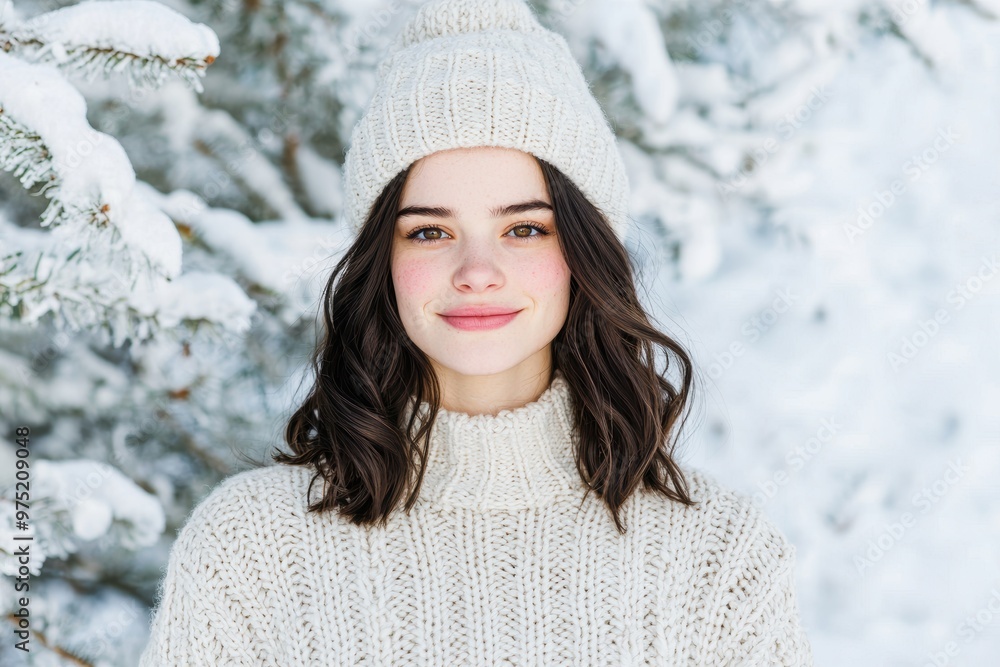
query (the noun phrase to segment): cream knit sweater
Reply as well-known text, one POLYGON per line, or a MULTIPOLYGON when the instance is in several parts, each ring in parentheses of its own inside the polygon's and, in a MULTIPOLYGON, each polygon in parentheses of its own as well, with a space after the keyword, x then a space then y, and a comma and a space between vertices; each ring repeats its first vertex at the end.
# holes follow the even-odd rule
MULTIPOLYGON (((688 508, 641 490, 622 508, 627 534, 618 534, 606 507, 593 493, 581 504, 584 488, 571 455, 570 393, 559 372, 539 400, 494 416, 441 411, 432 435, 432 450, 420 498, 408 516, 397 510, 386 528, 360 528, 333 514, 306 513, 309 469, 281 465, 245 471, 225 479, 192 512, 172 548, 141 667, 195 665, 297 666, 314 665, 670 665, 812 667, 811 649, 799 621, 794 584, 794 548, 752 504, 696 470, 686 470, 698 508, 688 508)), ((323 486, 319 479, 312 490, 314 501, 323 486)))

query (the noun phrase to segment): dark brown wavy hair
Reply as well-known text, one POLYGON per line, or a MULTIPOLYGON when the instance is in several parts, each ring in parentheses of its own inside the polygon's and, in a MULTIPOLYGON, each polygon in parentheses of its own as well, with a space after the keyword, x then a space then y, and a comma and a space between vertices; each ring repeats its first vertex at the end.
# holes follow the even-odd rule
MULTIPOLYGON (((357 238, 333 270, 322 294, 325 338, 311 356, 315 382, 307 398, 288 420, 284 436, 293 453, 272 453, 275 463, 310 466, 316 471, 308 489, 322 476, 325 489, 323 497, 308 507, 309 512, 336 509, 356 525, 384 524, 404 496, 407 514, 419 496, 434 420, 440 405, 441 390, 428 358, 409 338, 399 317, 390 269, 393 236, 408 169, 398 174, 379 196, 357 238), (431 406, 430 418, 413 433, 419 421, 415 409, 405 427, 400 425, 410 396, 431 406)), ((618 511, 640 484, 686 506, 698 504, 688 495, 687 483, 673 456, 677 437, 688 417, 693 365, 681 345, 652 326, 637 297, 629 254, 603 215, 564 174, 537 156, 553 206, 559 242, 572 279, 567 321, 552 342, 553 369, 561 369, 570 388, 579 443, 575 456, 583 483, 607 504, 619 533, 625 533, 618 511), (667 351, 664 375, 671 370, 671 352, 678 366, 678 387, 656 371, 655 345, 667 351)))

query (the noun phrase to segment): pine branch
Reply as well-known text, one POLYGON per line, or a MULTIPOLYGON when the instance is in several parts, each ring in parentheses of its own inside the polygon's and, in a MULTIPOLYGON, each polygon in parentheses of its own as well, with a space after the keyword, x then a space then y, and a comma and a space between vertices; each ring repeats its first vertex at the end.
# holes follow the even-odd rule
POLYGON ((39 220, 40 227, 61 227, 62 234, 30 260, 31 268, 26 265, 19 271, 19 265, 30 261, 21 251, 3 256, 0 265, 0 310, 20 320, 28 303, 57 312, 73 329, 79 330, 82 323, 105 323, 110 334, 117 339, 120 335, 111 325, 126 326, 132 335, 157 330, 155 318, 146 317, 128 306, 128 297, 140 271, 154 272, 148 257, 128 251, 120 229, 110 221, 108 205, 92 201, 69 201, 62 197, 62 182, 54 160, 54 153, 40 135, 8 113, 0 105, 0 169, 11 172, 26 189, 42 182, 39 192, 51 200, 39 220), (102 268, 103 280, 72 284, 72 289, 61 289, 56 279, 66 277, 63 272, 70 263, 80 265, 85 259, 102 268))
MULTIPOLYGON (((93 667, 93 663, 87 661, 75 654, 54 644, 50 643, 45 634, 37 630, 30 630, 41 646, 51 651, 62 658, 69 660, 71 664, 78 665, 82 667, 93 667)), ((19 628, 19 618, 13 614, 9 613, 5 617, 15 628, 19 628)))
POLYGON ((168 76, 176 76, 199 92, 203 91, 200 79, 219 53, 218 37, 207 26, 193 23, 178 12, 160 3, 147 0, 106 1, 93 0, 38 15, 8 28, 0 22, 0 48, 24 59, 50 63, 66 70, 82 74, 88 80, 123 70, 133 88, 159 87, 168 76), (158 43, 157 53, 145 52, 150 40, 150 27, 171 36, 171 41, 158 43))
POLYGON ((38 182, 46 182, 46 190, 57 178, 50 152, 40 136, 5 113, 0 105, 0 169, 11 172, 26 188, 38 182))
POLYGON ((89 82, 97 78, 124 71, 131 86, 138 89, 161 86, 168 76, 177 76, 198 92, 204 91, 200 80, 206 69, 215 59, 210 55, 202 59, 184 58, 169 61, 157 55, 148 56, 107 48, 88 46, 64 49, 56 48, 37 38, 19 38, 15 32, 8 37, 13 48, 22 50, 15 54, 32 61, 51 63, 71 73, 77 73, 89 82))
POLYGON ((69 204, 58 197, 60 181, 52 159, 52 154, 40 135, 11 117, 0 105, 0 169, 11 172, 26 189, 39 182, 43 183, 39 192, 51 200, 40 220, 41 227, 77 222, 82 226, 92 224, 102 229, 113 228, 106 213, 106 208, 91 204, 82 206, 69 204))

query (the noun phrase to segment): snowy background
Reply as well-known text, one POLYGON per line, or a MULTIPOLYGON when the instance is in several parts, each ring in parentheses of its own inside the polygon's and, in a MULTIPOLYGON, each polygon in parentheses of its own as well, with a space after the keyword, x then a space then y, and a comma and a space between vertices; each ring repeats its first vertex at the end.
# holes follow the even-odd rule
MULTIPOLYGON (((697 406, 679 457, 760 503, 796 546, 799 606, 819 666, 993 666, 1000 649, 1000 229, 1000 1, 552 0, 532 3, 544 23, 567 37, 618 133, 632 184, 634 225, 627 239, 644 299, 659 324, 689 348, 699 367, 697 406)), ((151 605, 173 538, 192 507, 218 482, 278 445, 314 340, 318 290, 350 237, 341 218, 340 168, 347 139, 368 98, 379 56, 418 3, 399 0, 292 2, 0 2, 0 200, 0 609, 5 614, 1 664, 133 666, 145 643, 151 605), (18 437, 27 426, 31 476, 31 654, 13 650, 16 605, 15 512, 18 437)))

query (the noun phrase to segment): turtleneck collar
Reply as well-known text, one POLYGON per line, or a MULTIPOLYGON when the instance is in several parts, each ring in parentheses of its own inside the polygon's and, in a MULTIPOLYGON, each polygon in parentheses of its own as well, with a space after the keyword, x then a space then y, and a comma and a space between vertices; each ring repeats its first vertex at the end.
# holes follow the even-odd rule
MULTIPOLYGON (((428 462, 417 504, 441 507, 455 507, 476 510, 518 510, 544 506, 559 498, 579 500, 587 489, 576 468, 573 447, 574 441, 570 389, 561 371, 556 370, 550 385, 536 400, 516 408, 503 410, 494 415, 470 415, 462 412, 440 409, 431 432, 428 462)), ((430 406, 424 401, 419 405, 419 415, 426 416, 430 406)))

